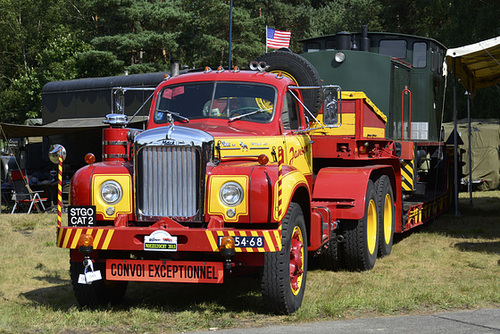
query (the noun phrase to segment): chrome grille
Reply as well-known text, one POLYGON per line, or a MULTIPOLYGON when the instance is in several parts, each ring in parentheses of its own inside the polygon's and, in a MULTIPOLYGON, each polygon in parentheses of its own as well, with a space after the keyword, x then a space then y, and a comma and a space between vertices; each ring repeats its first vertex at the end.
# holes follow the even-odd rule
POLYGON ((192 217, 196 215, 198 210, 199 181, 197 169, 199 162, 198 152, 196 148, 191 146, 146 146, 140 150, 139 167, 140 172, 139 176, 138 191, 140 195, 138 203, 141 215, 148 217, 158 217, 162 216, 175 217, 192 217))

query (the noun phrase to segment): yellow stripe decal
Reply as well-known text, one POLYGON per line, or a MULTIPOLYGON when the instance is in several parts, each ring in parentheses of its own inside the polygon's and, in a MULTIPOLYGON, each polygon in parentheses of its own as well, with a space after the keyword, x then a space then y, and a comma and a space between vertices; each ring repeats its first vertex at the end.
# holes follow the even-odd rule
POLYGON ((109 244, 114 233, 114 230, 108 230, 108 232, 103 245, 102 248, 103 250, 104 248, 104 250, 108 248, 109 244))
MULTIPOLYGON (((270 251, 275 251, 275 248, 271 240, 269 232, 265 231, 264 233, 263 231, 263 236, 265 240, 265 244, 267 244, 270 251)), ((261 247, 263 248, 258 248, 258 252, 265 252, 265 248, 261 247)), ((255 234, 256 235, 257 235, 256 231, 255 234)))
POLYGON ((206 230, 206 234, 213 251, 217 251, 217 244, 215 239, 212 233, 213 232, 207 231, 206 230))
POLYGON ((57 243, 58 247, 61 247, 61 240, 63 233, 64 230, 63 230, 59 228, 58 227, 57 234, 57 243))
POLYGON ((278 248, 277 251, 281 251, 282 245, 280 233, 281 231, 281 224, 280 226, 280 231, 273 231, 275 236, 275 240, 276 240, 278 244, 278 248))
POLYGON ((73 239, 73 241, 70 247, 72 249, 76 249, 77 247, 80 236, 83 230, 81 229, 77 229, 75 235, 73 239))
MULTIPOLYGON (((96 236, 94 240, 94 248, 97 249, 102 235, 103 234, 103 230, 98 228, 96 236)), ((91 234, 91 229, 87 230, 87 234, 91 234)))
POLYGON ((64 240, 62 249, 63 248, 67 248, 68 243, 71 235, 72 233, 72 231, 68 230, 66 234, 64 240))

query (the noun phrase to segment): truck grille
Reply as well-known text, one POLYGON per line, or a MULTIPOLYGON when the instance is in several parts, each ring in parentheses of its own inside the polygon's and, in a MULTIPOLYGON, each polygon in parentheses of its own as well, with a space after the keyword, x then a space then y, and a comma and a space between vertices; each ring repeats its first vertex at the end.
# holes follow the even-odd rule
POLYGON ((200 162, 198 150, 191 146, 146 146, 139 151, 138 162, 138 179, 137 186, 139 211, 143 217, 180 217, 187 218, 197 216, 199 208, 199 199, 200 181, 198 169, 200 162))

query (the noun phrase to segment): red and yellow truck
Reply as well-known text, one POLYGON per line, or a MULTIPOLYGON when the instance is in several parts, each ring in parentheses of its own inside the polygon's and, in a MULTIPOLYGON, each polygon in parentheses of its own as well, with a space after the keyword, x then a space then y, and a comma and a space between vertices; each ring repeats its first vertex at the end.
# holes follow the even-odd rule
MULTIPOLYGON (((444 182, 441 190, 427 201, 408 201, 401 184, 410 181, 403 176, 405 165, 415 162, 418 143, 387 139, 386 128, 387 118, 363 92, 343 91, 338 86, 322 85, 319 74, 311 64, 299 55, 286 51, 277 51, 251 64, 251 70, 206 69, 165 79, 154 91, 146 130, 130 129, 124 115, 110 114, 105 121, 110 125, 103 130, 103 157, 100 163, 90 153, 86 158, 88 165, 77 171, 71 182, 68 222, 57 226, 57 245, 70 250, 71 275, 75 294, 80 306, 94 306, 122 300, 129 281, 221 284, 230 275, 256 270, 261 272, 262 296, 272 312, 292 313, 301 306, 306 285, 309 257, 318 257, 325 267, 332 269, 368 270, 374 266, 377 257, 391 254, 394 233, 400 233, 423 223, 446 209, 451 200, 449 183, 444 182), (280 67, 282 57, 287 65, 280 67)), ((439 171, 448 171, 449 160, 441 160, 439 171)), ((446 153, 443 143, 432 144, 446 153)))

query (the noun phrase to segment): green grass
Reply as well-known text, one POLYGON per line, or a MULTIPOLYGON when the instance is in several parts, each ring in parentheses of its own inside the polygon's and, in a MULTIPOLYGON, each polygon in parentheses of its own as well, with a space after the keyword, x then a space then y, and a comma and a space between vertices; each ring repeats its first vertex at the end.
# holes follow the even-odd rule
POLYGON ((368 272, 330 272, 312 268, 309 272, 306 293, 302 308, 291 316, 278 316, 266 314, 260 298, 258 277, 242 277, 232 278, 222 285, 182 285, 147 283, 130 283, 124 304, 118 307, 95 310, 79 309, 74 297, 69 276, 68 250, 55 248, 55 232, 56 216, 52 214, 0 215, 0 332, 11 333, 158 333, 206 330, 213 327, 222 328, 259 326, 312 321, 407 314, 419 314, 446 310, 500 307, 500 222, 497 217, 500 207, 500 191, 492 192, 474 193, 474 207, 469 207, 468 194, 461 194, 460 217, 455 217, 453 210, 425 226, 399 237, 389 257, 378 259, 375 268, 368 272))

